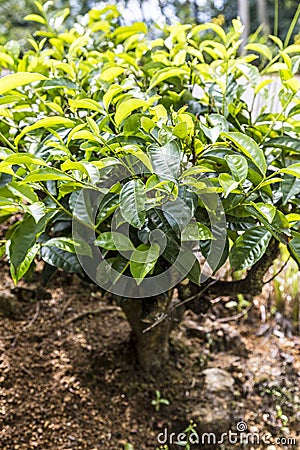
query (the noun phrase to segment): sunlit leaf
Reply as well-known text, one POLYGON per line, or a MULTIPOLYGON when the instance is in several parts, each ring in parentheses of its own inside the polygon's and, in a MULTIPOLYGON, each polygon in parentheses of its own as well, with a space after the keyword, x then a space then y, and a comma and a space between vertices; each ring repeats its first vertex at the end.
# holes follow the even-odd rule
POLYGON ((152 79, 150 84, 149 89, 153 89, 154 87, 170 78, 177 77, 183 77, 187 72, 186 70, 179 68, 166 68, 168 69, 163 69, 157 72, 152 79))
POLYGON ((58 116, 52 116, 54 117, 45 118, 41 119, 33 124, 24 128, 21 133, 16 136, 15 141, 15 145, 17 146, 22 137, 34 130, 42 128, 49 128, 59 126, 64 126, 68 128, 72 128, 74 125, 74 121, 70 119, 58 116))
POLYGON ((43 75, 38 73, 21 72, 16 73, 10 74, 5 76, 0 79, 0 95, 4 94, 4 93, 22 86, 38 81, 45 80, 48 78, 43 75))
POLYGON ((253 139, 246 135, 239 132, 222 132, 223 136, 230 140, 237 148, 255 164, 263 175, 265 175, 267 167, 265 157, 263 152, 258 145, 253 139))
POLYGON ((143 108, 148 107, 148 103, 146 101, 139 99, 133 98, 120 103, 120 104, 117 108, 115 116, 115 121, 117 125, 120 125, 123 120, 127 117, 135 110, 139 108, 143 108))

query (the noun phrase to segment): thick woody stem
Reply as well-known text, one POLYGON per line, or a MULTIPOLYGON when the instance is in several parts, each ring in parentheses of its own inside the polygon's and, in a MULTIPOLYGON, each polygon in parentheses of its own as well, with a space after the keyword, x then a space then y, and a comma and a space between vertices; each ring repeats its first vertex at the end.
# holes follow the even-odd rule
POLYGON ((157 322, 157 326, 150 330, 145 332, 149 325, 155 322, 161 316, 166 314, 172 303, 172 290, 171 292, 159 295, 151 298, 141 299, 119 298, 118 302, 124 313, 131 327, 133 342, 140 365, 145 372, 155 375, 159 372, 161 368, 167 361, 169 357, 169 339, 170 333, 176 324, 181 321, 183 313, 180 309, 176 310, 176 314, 172 315, 162 322, 157 322))

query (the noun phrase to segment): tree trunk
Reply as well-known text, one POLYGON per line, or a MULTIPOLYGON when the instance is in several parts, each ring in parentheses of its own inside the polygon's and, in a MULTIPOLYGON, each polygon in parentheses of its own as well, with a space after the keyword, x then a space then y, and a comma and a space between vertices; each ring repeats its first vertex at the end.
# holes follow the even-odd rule
POLYGON ((174 327, 182 318, 183 310, 179 307, 175 314, 166 317, 163 321, 159 322, 159 319, 168 312, 172 302, 172 293, 166 293, 153 298, 141 299, 120 299, 118 302, 124 313, 131 327, 133 342, 136 352, 138 361, 141 367, 144 371, 153 375, 157 374, 169 359, 169 339, 170 333, 174 327))
POLYGON ((117 298, 118 303, 124 312, 131 327, 133 340, 138 360, 143 370, 154 375, 159 372, 169 358, 169 338, 171 330, 182 320, 185 309, 190 309, 197 314, 204 314, 211 306, 210 299, 220 296, 230 296, 240 294, 255 296, 261 292, 264 284, 263 277, 266 272, 278 254, 278 242, 272 239, 264 255, 248 272, 245 278, 234 281, 208 280, 201 285, 197 285, 191 282, 178 284, 177 289, 180 300, 173 298, 173 291, 154 297, 143 299, 117 298), (173 308, 177 302, 181 302, 179 307, 173 308), (162 316, 165 320, 160 320, 162 316))
POLYGON ((266 0, 257 0, 257 10, 259 21, 259 23, 263 26, 263 30, 265 32, 263 33, 270 34, 270 28, 267 11, 267 7, 266 0))
POLYGON ((250 13, 249 4, 248 0, 238 0, 238 14, 244 26, 244 29, 241 37, 242 37, 243 41, 241 47, 242 50, 246 44, 250 31, 250 13))

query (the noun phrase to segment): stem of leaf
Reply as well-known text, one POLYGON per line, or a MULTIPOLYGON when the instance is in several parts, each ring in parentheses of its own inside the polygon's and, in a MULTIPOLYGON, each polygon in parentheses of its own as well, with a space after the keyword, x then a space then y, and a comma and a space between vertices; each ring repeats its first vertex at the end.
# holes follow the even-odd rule
POLYGON ((288 45, 291 38, 293 32, 298 21, 300 14, 300 4, 299 4, 293 19, 291 23, 284 42, 284 47, 286 48, 288 45))
POLYGON ((280 57, 280 53, 277 54, 277 55, 273 57, 273 58, 266 66, 261 72, 261 75, 264 75, 270 66, 271 67, 280 57))
POLYGON ((16 151, 16 149, 13 144, 11 144, 9 140, 4 136, 2 132, 0 132, 0 137, 15 153, 16 151))
POLYGON ((89 228, 96 231, 96 233, 101 234, 95 230, 95 227, 86 223, 87 222, 82 221, 77 217, 75 216, 60 203, 51 193, 44 185, 40 184, 40 185, 42 189, 54 202, 62 211, 73 219, 84 225, 89 228))
POLYGON ((161 145, 159 141, 152 132, 149 133, 151 136, 155 141, 158 145, 161 145))
POLYGON ((293 97, 294 97, 294 93, 291 93, 284 105, 282 111, 277 114, 271 123, 268 130, 265 135, 261 138, 260 144, 269 136, 276 122, 278 122, 278 121, 280 117, 285 111, 287 107, 290 103, 293 97))

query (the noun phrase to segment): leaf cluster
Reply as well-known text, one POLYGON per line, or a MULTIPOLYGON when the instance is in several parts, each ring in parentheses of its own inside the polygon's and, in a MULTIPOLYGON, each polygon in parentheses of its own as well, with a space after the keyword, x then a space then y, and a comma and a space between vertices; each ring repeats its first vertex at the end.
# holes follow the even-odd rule
POLYGON ((278 49, 275 57, 264 44, 250 42, 245 55, 240 55, 242 24, 235 19, 228 33, 215 23, 194 26, 179 24, 165 27, 162 38, 150 39, 145 23, 118 26, 119 11, 113 6, 89 11, 84 20, 70 28, 63 28, 66 12, 50 21, 41 4, 36 2, 38 13, 27 17, 41 26, 34 39, 29 39, 32 49, 22 54, 16 43, 8 43, 0 48, 0 64, 11 72, 0 80, 0 222, 6 222, 15 216, 0 247, 0 254, 8 257, 14 282, 32 272, 37 256, 53 267, 84 274, 77 255, 92 259, 96 248, 100 248, 104 259, 120 274, 131 275, 139 285, 145 277, 162 272, 176 261, 183 244, 192 267, 187 277, 197 283, 201 272, 197 252, 207 256, 212 242, 222 233, 217 220, 211 226, 211 214, 215 214, 214 197, 220 199, 226 223, 226 243, 214 272, 229 259, 233 271, 252 267, 264 254, 272 237, 284 245, 300 266, 300 179, 299 142, 300 83, 296 75, 300 62, 300 45, 285 45, 277 38, 271 37, 278 49), (82 222, 95 233, 95 240, 89 244, 71 235, 73 220, 82 222), (89 218, 77 203, 82 191, 88 192, 90 200, 95 193, 99 203, 89 218), (272 111, 272 82, 279 85, 276 95, 281 105, 280 112, 272 111), (259 54, 269 61, 261 72, 253 63, 259 54), (165 246, 161 246, 156 233, 163 235, 165 246), (207 29, 217 38, 208 40, 207 29), (122 230, 124 225, 129 229, 126 237, 122 230))

